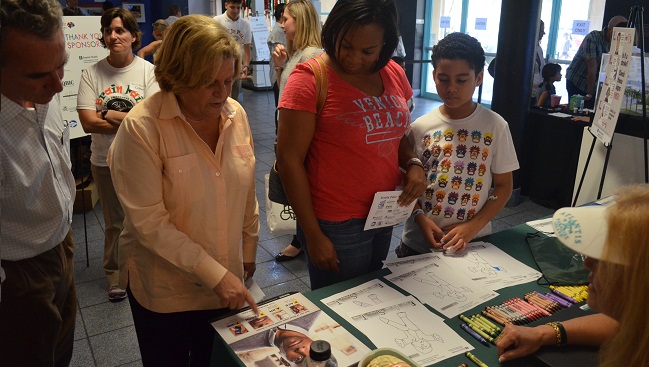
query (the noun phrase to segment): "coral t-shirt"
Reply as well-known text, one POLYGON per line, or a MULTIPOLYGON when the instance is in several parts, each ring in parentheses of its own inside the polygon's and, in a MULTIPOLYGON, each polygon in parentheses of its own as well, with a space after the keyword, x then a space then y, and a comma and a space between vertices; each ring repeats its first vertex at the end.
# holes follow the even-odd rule
MULTIPOLYGON (((393 190, 403 181, 398 164, 398 149, 400 141, 411 122, 407 101, 412 97, 413 92, 402 68, 391 60, 380 72, 384 87, 383 95, 377 97, 366 94, 339 77, 331 68, 327 67, 328 83, 326 102, 316 122, 316 128, 305 162, 315 214, 318 219, 333 221, 343 221, 352 218, 367 218, 375 192, 393 190)), ((278 107, 316 113, 315 77, 309 65, 303 63, 297 65, 289 78, 278 107)))

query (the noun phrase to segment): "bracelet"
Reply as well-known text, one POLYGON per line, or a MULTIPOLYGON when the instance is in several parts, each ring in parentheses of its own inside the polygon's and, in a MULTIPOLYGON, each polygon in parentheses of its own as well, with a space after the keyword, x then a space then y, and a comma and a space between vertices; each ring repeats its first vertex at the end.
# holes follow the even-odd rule
POLYGON ((422 161, 418 158, 412 158, 407 162, 406 167, 407 168, 408 168, 413 165, 416 165, 422 168, 423 170, 423 165, 422 161))
POLYGON ((425 212, 421 209, 417 209, 413 211, 411 215, 412 219, 414 220, 417 215, 421 214, 425 214, 425 212))
POLYGON ((106 120, 106 116, 108 112, 108 109, 106 108, 104 109, 102 109, 101 114, 102 119, 105 120, 106 120))
POLYGON ((554 329, 556 336, 557 344, 555 345, 559 346, 563 346, 567 344, 567 334, 563 325, 559 322, 548 322, 550 323, 545 324, 550 326, 554 329))

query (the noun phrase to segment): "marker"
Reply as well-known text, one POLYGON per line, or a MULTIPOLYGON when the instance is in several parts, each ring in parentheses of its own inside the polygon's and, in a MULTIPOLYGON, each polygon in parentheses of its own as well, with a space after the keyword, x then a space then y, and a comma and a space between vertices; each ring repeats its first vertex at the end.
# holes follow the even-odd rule
POLYGON ((488 347, 490 347, 489 342, 472 329, 466 324, 465 323, 461 323, 461 328, 482 344, 488 347))
POLYGON ((489 367, 485 363, 480 360, 470 352, 466 352, 465 354, 467 358, 468 358, 473 362, 480 367, 489 367))

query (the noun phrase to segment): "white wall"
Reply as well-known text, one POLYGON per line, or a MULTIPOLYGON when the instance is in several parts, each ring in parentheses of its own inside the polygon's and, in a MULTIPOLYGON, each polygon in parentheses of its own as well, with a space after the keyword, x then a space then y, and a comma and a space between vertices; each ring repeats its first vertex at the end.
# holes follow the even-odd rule
MULTIPOLYGON (((634 183, 644 183, 644 173, 645 161, 643 157, 643 139, 615 133, 602 193, 602 198, 614 194, 622 186, 634 183)), ((606 149, 598 139, 595 145, 588 169, 577 203, 579 205, 596 200, 604 164, 606 149)), ((593 138, 586 128, 584 130, 580 155, 573 194, 574 199, 593 138)))

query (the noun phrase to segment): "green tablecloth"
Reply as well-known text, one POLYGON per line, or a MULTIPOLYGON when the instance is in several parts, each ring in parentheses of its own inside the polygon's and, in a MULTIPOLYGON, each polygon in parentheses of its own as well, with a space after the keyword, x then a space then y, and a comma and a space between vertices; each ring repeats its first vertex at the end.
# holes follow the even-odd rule
MULTIPOLYGON (((347 322, 321 303, 320 300, 376 278, 381 278, 390 273, 386 268, 378 271, 347 281, 306 293, 305 296, 365 344, 372 349, 377 348, 365 335, 359 332, 347 322)), ((538 270, 531 252, 525 240, 526 235, 537 231, 526 225, 521 225, 482 238, 480 239, 493 244, 521 262, 533 268, 538 270)), ((447 319, 429 307, 429 309, 445 319, 445 323, 471 344, 476 349, 471 352, 490 367, 501 365, 498 361, 495 346, 487 347, 479 343, 460 328, 461 321, 457 318, 447 319)), ((547 292, 549 288, 538 285, 535 281, 525 284, 498 289, 499 296, 464 313, 466 315, 472 315, 480 312, 485 306, 498 304, 515 297, 523 297, 525 293, 535 290, 541 292, 547 292)), ((212 359, 212 366, 244 366, 216 334, 212 359)), ((463 355, 459 355, 434 364, 435 367, 456 367, 464 363, 471 367, 476 365, 463 355)), ((545 365, 533 358, 529 358, 502 365, 505 366, 523 366, 545 365)), ((386 284, 393 284, 388 281, 384 280, 386 284)), ((399 289, 403 293, 408 294, 404 291, 399 289)))

